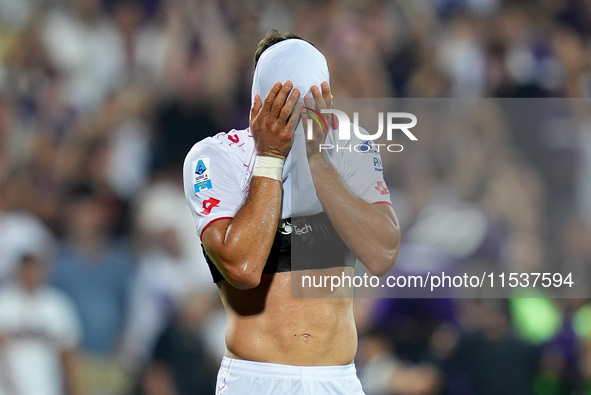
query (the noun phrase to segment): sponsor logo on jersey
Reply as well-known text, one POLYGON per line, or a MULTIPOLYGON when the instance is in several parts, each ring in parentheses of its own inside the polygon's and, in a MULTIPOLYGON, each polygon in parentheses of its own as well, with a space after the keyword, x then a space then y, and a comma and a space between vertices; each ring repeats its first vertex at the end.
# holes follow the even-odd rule
POLYGON ((298 235, 302 235, 312 231, 313 230, 310 224, 306 224, 305 226, 301 227, 297 228, 299 227, 294 226, 294 230, 297 236, 298 235))
POLYGON ((292 226, 289 220, 290 219, 281 219, 279 222, 278 226, 278 230, 281 234, 286 235, 288 235, 292 233, 292 226))
POLYGON ((375 171, 383 171, 383 167, 382 162, 380 158, 381 157, 375 156, 373 159, 373 163, 375 171))
POLYGON ((306 234, 313 231, 312 225, 306 223, 305 225, 299 227, 295 225, 290 223, 288 219, 282 220, 279 221, 278 230, 282 235, 288 235, 293 232, 299 236, 306 234))
POLYGON ((365 140, 367 141, 364 141, 356 147, 356 152, 365 152, 378 153, 378 150, 374 142, 370 140, 365 140))
POLYGON ((212 188, 212 182, 210 173, 209 158, 203 158, 193 162, 194 174, 194 190, 196 194, 204 190, 212 188))
POLYGON ((209 215, 211 211, 214 207, 218 206, 221 201, 212 197, 208 199, 203 201, 203 206, 202 206, 204 210, 200 212, 200 214, 205 215, 209 215))
POLYGON ((378 181, 377 184, 378 185, 374 188, 382 195, 387 195, 389 192, 388 188, 386 187, 382 181, 378 181))

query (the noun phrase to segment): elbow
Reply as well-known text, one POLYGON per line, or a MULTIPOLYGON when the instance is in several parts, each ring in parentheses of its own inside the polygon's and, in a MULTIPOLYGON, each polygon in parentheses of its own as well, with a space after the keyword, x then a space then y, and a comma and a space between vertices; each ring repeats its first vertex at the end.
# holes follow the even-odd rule
POLYGON ((224 272, 224 276, 229 283, 234 287, 239 290, 246 290, 256 288, 260 284, 262 272, 255 267, 252 267, 246 263, 243 264, 238 266, 227 268, 224 272))
POLYGON ((375 276, 382 276, 392 270, 398 258, 400 243, 400 233, 399 229, 396 229, 389 241, 376 248, 370 265, 366 265, 371 274, 375 276))
POLYGON ((266 262, 256 258, 258 257, 238 256, 219 253, 211 258, 224 278, 230 285, 239 290, 246 290, 255 288, 260 284, 262 272, 266 262))
POLYGON ((371 265, 366 265, 366 266, 372 275, 381 277, 393 269, 398 258, 401 236, 400 228, 396 222, 392 222, 390 232, 384 232, 390 236, 386 239, 382 239, 382 241, 376 245, 374 254, 371 265))
POLYGON ((390 250, 386 250, 382 252, 371 261, 373 262, 369 265, 366 265, 368 269, 372 275, 380 277, 384 275, 390 271, 394 267, 398 257, 398 248, 390 250))
POLYGON ((250 279, 252 278, 244 279, 238 279, 231 283, 236 289, 241 290, 247 290, 255 288, 260 284, 260 277, 257 279, 250 279))

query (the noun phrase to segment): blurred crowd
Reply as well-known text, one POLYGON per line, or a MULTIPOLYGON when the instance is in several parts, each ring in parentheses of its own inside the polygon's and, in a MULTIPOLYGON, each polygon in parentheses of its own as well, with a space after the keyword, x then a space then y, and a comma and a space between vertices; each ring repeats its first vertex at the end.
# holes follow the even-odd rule
MULTIPOLYGON (((327 56, 334 96, 362 98, 564 98, 566 115, 550 117, 542 106, 532 106, 532 119, 543 120, 534 126, 521 124, 511 105, 481 112, 471 123, 464 117, 443 126, 432 120, 432 126, 408 152, 383 156, 384 174, 404 231, 398 270, 411 272, 419 265, 503 268, 519 272, 591 267, 591 124, 587 101, 591 96, 591 4, 584 0, 306 0, 297 2, 261 0, 0 0, 0 395, 213 394, 215 375, 224 351, 224 313, 207 268, 182 189, 182 161, 192 145, 207 136, 248 125, 254 49, 269 28, 294 32, 312 41, 327 56)), ((580 298, 518 298, 504 299, 357 299, 360 342, 357 366, 367 395, 491 394, 542 395, 591 394, 591 301, 580 298)))

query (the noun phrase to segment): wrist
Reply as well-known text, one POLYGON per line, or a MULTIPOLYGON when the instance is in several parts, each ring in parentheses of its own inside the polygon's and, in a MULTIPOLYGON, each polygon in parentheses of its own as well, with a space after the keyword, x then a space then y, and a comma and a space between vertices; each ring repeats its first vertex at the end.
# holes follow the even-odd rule
POLYGON ((257 155, 255 161, 255 163, 252 175, 254 176, 271 178, 282 182, 282 175, 285 159, 273 156, 257 155))
POLYGON ((325 154, 326 153, 320 152, 316 153, 313 153, 315 154, 308 156, 308 162, 311 168, 314 166, 319 166, 317 167, 324 166, 328 164, 329 164, 328 159, 325 154))

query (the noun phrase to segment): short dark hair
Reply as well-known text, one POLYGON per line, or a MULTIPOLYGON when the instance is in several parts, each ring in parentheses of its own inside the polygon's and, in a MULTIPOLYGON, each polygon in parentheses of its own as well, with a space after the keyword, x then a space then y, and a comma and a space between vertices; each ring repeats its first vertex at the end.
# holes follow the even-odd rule
POLYGON ((256 68, 259 59, 262 53, 267 49, 273 45, 285 40, 290 39, 299 39, 305 41, 314 46, 313 43, 291 32, 281 33, 277 29, 273 29, 268 31, 264 38, 259 42, 254 56, 254 68, 256 68))

